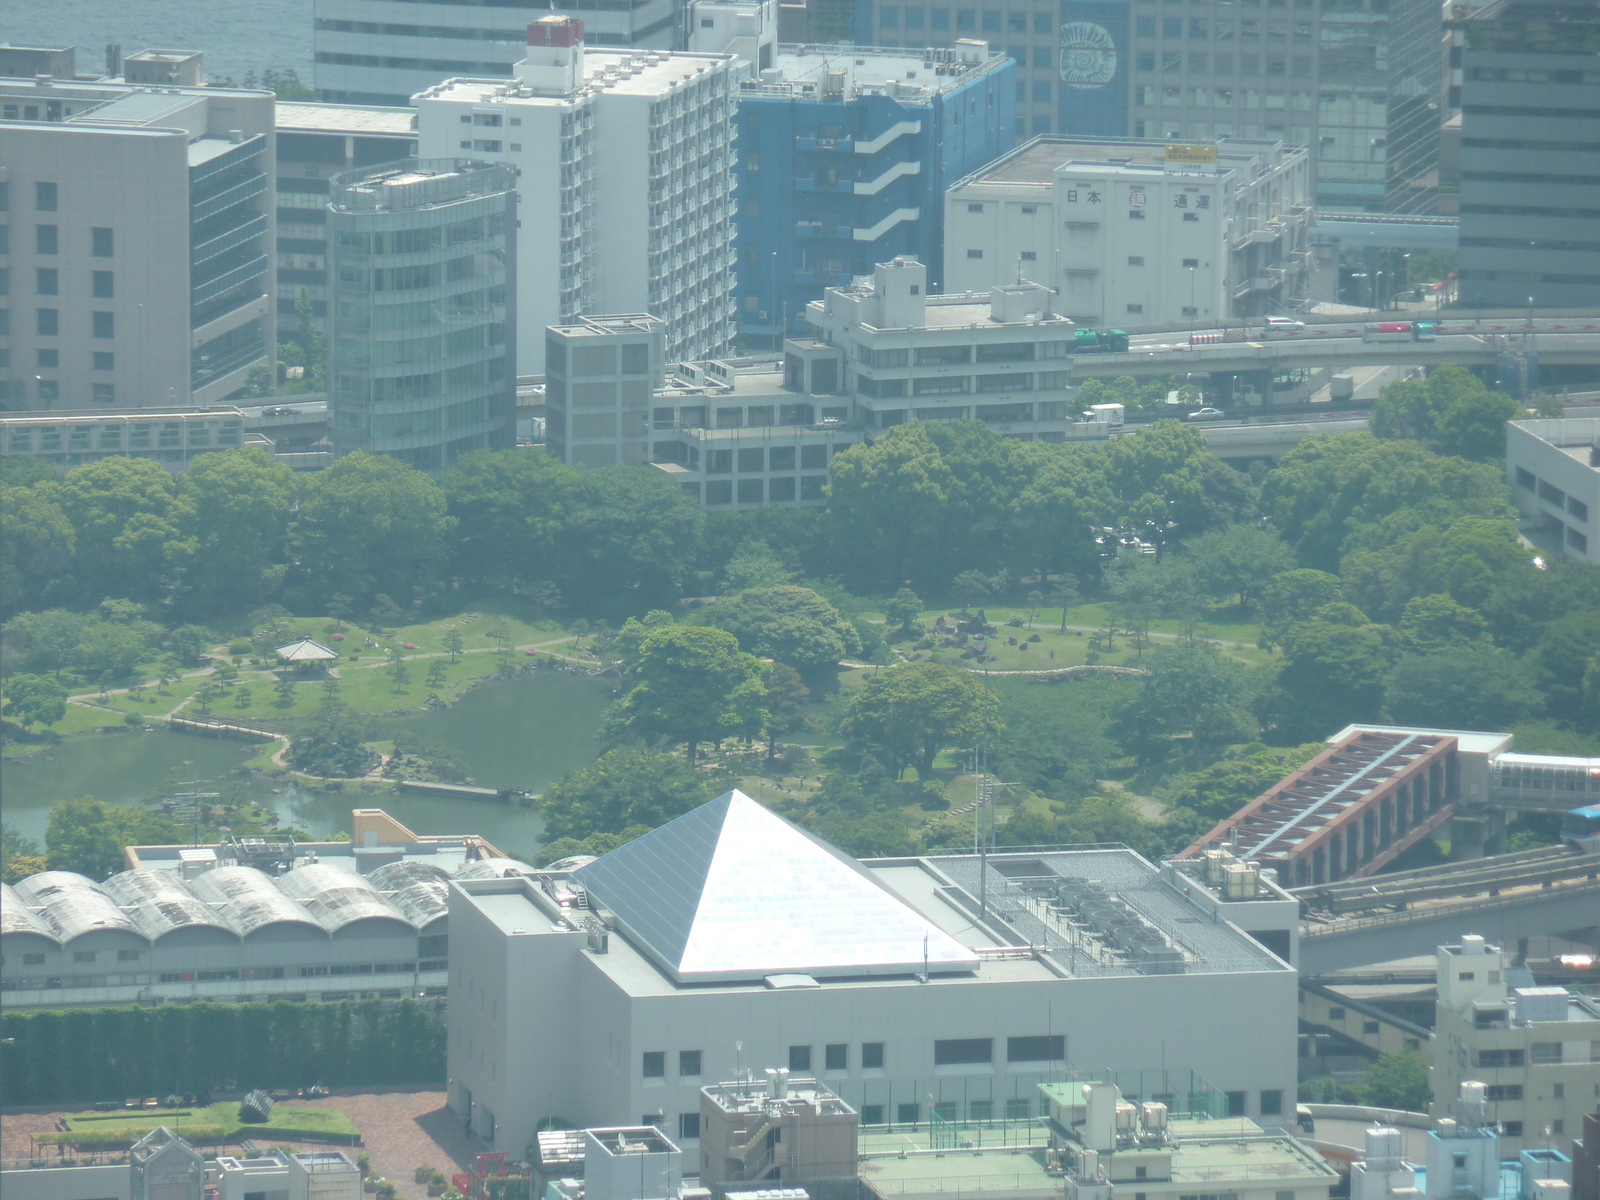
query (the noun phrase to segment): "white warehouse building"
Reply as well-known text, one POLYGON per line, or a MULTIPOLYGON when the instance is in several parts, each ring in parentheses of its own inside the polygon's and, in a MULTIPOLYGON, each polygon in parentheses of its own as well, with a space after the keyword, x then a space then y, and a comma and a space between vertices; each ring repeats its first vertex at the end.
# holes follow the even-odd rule
POLYGON ((545 1117, 586 1125, 653 1124, 684 1143, 698 1138, 701 1086, 774 1067, 818 1077, 873 1125, 1040 1116, 1037 1084, 1115 1073, 1125 1092, 1155 1101, 1192 1093, 1203 1076, 1226 1112, 1280 1125, 1295 1103, 1297 971, 1263 943, 1292 952, 1298 904, 1265 878, 1227 898, 1174 866, 1157 868, 1123 848, 855 861, 735 790, 598 859, 569 861, 526 877, 452 882, 448 1088, 451 1107, 492 1149, 522 1154, 545 1117))
POLYGON ((544 373, 545 329, 590 314, 648 313, 664 322, 665 355, 676 362, 715 357, 727 349, 734 330, 733 91, 737 61, 731 55, 659 51, 585 51, 583 20, 549 15, 527 26, 527 52, 509 80, 458 78, 417 94, 419 153, 424 157, 467 158, 505 164, 517 171, 520 219, 517 272, 517 363, 521 374, 544 373))
POLYGON ((1205 329, 1234 318, 1275 311, 1308 293, 1311 263, 1305 237, 1313 219, 1313 177, 1308 151, 1276 142, 1223 140, 1202 146, 1172 146, 1148 140, 1039 137, 955 184, 946 195, 944 286, 950 291, 970 291, 1027 278, 1056 290, 1055 311, 1090 328, 1191 324, 1205 329))

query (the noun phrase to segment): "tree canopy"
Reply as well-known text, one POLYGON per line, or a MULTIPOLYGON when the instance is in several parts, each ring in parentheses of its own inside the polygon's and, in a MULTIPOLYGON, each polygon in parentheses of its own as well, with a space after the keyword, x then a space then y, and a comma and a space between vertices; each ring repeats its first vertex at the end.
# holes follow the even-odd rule
POLYGON ((634 827, 655 828, 712 798, 712 786, 680 757, 653 749, 627 748, 610 750, 590 766, 567 774, 549 786, 538 803, 548 837, 585 840, 596 834, 615 835, 634 827))
POLYGON ((954 667, 919 662, 877 672, 849 700, 839 729, 854 747, 879 759, 887 767, 896 771, 912 766, 926 776, 941 748, 972 748, 983 735, 986 725, 992 737, 1001 727, 997 708, 981 681, 970 672, 954 667))
POLYGON ((736 735, 758 737, 765 727, 766 715, 763 705, 767 667, 754 656, 740 651, 737 638, 722 629, 662 624, 644 637, 629 674, 635 685, 620 703, 620 725, 630 733, 646 739, 661 738, 685 744, 692 764, 699 744, 736 735))
POLYGON ((705 612, 706 623, 732 633, 746 652, 787 664, 802 674, 835 668, 842 658, 860 654, 860 643, 855 629, 828 601, 811 589, 788 585, 748 590, 714 604, 705 612))

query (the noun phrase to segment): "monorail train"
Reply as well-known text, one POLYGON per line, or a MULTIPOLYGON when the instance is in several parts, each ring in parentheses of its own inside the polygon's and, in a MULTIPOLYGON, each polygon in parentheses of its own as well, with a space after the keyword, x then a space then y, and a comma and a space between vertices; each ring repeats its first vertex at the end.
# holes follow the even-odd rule
POLYGON ((1586 853, 1600 853, 1600 803, 1570 810, 1564 817, 1561 832, 1562 842, 1586 853))

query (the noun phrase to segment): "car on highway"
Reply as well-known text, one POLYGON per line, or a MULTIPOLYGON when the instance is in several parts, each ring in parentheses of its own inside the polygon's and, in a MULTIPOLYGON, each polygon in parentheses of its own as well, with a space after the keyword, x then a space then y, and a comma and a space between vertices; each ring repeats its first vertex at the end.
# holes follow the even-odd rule
POLYGON ((292 415, 296 415, 298 410, 286 407, 274 407, 261 410, 263 417, 279 417, 292 415))
POLYGON ((1262 328, 1265 333, 1294 333, 1303 332, 1305 328, 1305 323, 1289 316, 1264 316, 1262 328))
POLYGON ((1187 415, 1187 421, 1212 421, 1226 419, 1226 413, 1214 407, 1206 406, 1195 410, 1187 415))

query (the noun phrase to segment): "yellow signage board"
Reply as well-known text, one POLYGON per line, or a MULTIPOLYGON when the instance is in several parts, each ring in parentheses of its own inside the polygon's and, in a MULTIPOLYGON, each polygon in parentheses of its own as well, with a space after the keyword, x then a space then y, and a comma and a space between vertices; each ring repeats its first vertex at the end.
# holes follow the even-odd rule
POLYGON ((1217 164, 1217 151, 1214 145, 1166 145, 1164 158, 1166 163, 1217 164))

